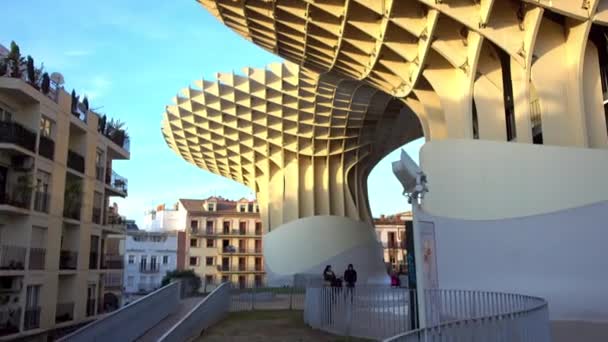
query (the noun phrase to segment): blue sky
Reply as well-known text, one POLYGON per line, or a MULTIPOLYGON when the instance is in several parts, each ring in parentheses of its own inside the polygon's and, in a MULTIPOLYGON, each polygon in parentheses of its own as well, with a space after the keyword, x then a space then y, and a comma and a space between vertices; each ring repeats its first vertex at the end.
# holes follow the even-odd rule
MULTIPOLYGON (((92 108, 126 122, 131 139, 131 161, 115 162, 115 171, 129 179, 129 197, 125 200, 116 200, 122 214, 141 222, 145 210, 161 203, 173 203, 179 198, 201 198, 215 194, 231 198, 252 197, 253 193, 242 185, 199 169, 174 154, 165 144, 160 131, 161 116, 165 107, 179 91, 201 78, 214 79, 216 72, 239 71, 243 66, 261 67, 281 59, 245 40, 221 24, 193 0, 166 1, 84 0, 21 0, 4 4, 0 30, 0 43, 8 47, 12 39, 20 45, 22 53, 32 55, 37 63, 43 62, 47 71, 59 71, 64 75, 68 92, 74 89, 80 94, 87 94, 92 108)), ((387 214, 408 209, 405 199, 401 195, 401 186, 392 174, 390 163, 399 158, 396 150, 376 166, 369 178, 370 202, 374 215, 387 214)), ((422 140, 418 140, 407 146, 406 150, 417 159, 422 140)))

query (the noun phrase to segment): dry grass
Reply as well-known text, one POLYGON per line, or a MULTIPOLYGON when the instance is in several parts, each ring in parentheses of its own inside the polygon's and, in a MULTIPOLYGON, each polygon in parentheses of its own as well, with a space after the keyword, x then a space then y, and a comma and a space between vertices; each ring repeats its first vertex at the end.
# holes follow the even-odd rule
POLYGON ((321 331, 313 330, 304 324, 301 311, 282 311, 253 311, 230 313, 228 317, 204 333, 197 341, 216 341, 243 342, 247 341, 256 342, 268 341, 275 342, 283 341, 316 342, 344 342, 349 341, 356 342, 369 341, 367 340, 335 336, 321 331))

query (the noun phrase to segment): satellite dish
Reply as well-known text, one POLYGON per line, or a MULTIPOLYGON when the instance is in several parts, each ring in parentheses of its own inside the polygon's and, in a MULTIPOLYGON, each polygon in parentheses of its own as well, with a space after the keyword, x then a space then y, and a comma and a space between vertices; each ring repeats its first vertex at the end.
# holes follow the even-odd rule
POLYGON ((61 73, 57 72, 53 72, 50 76, 50 79, 59 86, 63 86, 63 85, 65 82, 64 77, 61 73))

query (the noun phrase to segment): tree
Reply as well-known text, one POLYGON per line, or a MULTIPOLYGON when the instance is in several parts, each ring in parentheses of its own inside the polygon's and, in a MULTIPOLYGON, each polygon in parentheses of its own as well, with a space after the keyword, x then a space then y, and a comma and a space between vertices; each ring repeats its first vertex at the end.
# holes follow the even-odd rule
POLYGON ((41 87, 42 92, 46 95, 47 94, 49 93, 50 87, 50 78, 48 74, 49 73, 44 72, 42 76, 41 87))
POLYGON ((173 281, 180 280, 186 283, 186 287, 188 292, 190 292, 186 294, 196 293, 200 288, 202 283, 200 277, 192 270, 174 270, 166 273, 161 282, 161 286, 165 286, 169 284, 173 281))
POLYGON ((89 104, 87 96, 85 95, 82 102, 87 111, 89 110, 89 104))
POLYGON ((9 66, 11 70, 10 76, 16 78, 22 78, 22 73, 21 68, 24 63, 24 59, 21 55, 19 46, 13 41, 11 43, 10 50, 6 58, 8 61, 9 66))

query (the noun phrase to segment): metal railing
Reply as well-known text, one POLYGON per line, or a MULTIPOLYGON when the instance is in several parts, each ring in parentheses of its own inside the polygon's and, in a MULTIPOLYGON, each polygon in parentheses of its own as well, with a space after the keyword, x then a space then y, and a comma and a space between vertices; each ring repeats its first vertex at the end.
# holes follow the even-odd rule
POLYGON ((232 236, 236 237, 241 236, 241 237, 252 236, 261 236, 263 232, 259 231, 250 232, 252 231, 241 231, 237 229, 226 230, 218 231, 212 230, 214 229, 207 228, 203 230, 195 227, 191 227, 190 232, 194 234, 206 236, 232 236))
POLYGON ((382 242, 382 244, 383 248, 388 249, 405 249, 405 241, 397 242, 399 241, 390 241, 388 242, 382 242))
POLYGON ((110 254, 103 254, 102 257, 101 268, 104 269, 124 269, 124 262, 123 257, 122 255, 110 254))
POLYGON ((68 152, 67 167, 84 174, 85 172, 85 160, 83 156, 71 150, 68 150, 68 152))
POLYGON ((75 220, 80 221, 81 217, 82 201, 80 200, 66 200, 64 203, 63 217, 75 220))
POLYGON ((218 271, 231 273, 246 272, 264 272, 264 267, 261 265, 255 266, 237 265, 239 266, 218 265, 217 268, 218 271))
POLYGON ((0 143, 11 143, 17 145, 30 151, 35 153, 36 143, 36 133, 16 122, 0 121, 0 143))
POLYGON ((42 192, 39 191, 35 192, 34 203, 34 210, 38 211, 39 212, 49 213, 50 202, 51 202, 50 194, 46 192, 42 192))
MULTIPOLYGON (((356 288, 310 287, 306 289, 306 301, 304 319, 311 327, 339 335, 381 340, 395 337, 395 341, 427 341, 423 339, 399 339, 404 336, 411 336, 412 332, 416 332, 416 336, 434 336, 435 331, 447 324, 451 327, 457 322, 461 329, 466 321, 470 326, 462 333, 475 334, 475 329, 492 332, 491 326, 482 325, 481 318, 504 317, 529 310, 544 307, 546 310, 546 302, 541 299, 522 295, 488 292, 456 290, 424 290, 425 316, 420 318, 426 322, 427 329, 418 329, 416 318, 420 315, 418 311, 418 297, 416 291, 402 288, 372 287, 365 286, 356 288)), ((450 341, 456 337, 472 335, 458 335, 455 328, 454 336, 445 333, 436 335, 437 339, 428 341, 450 341)), ((530 322, 540 331, 548 328, 548 321, 535 320, 530 322)), ((503 333, 518 333, 512 329, 506 329, 510 326, 506 324, 503 333)), ((483 338, 478 341, 489 341, 502 340, 497 338, 483 338)), ((461 341, 470 341, 474 340, 465 338, 461 341)))
POLYGON ((89 324, 66 336, 62 337, 59 341, 81 342, 112 341, 133 341, 155 326, 166 317, 175 311, 179 305, 180 297, 180 282, 174 282, 111 313, 89 324))
POLYGON ((65 250, 61 250, 60 252, 60 256, 59 267, 61 270, 76 270, 77 268, 78 252, 65 250))
POLYGON ((106 184, 110 186, 111 188, 115 190, 123 193, 126 194, 128 193, 128 182, 127 178, 121 176, 114 171, 112 171, 110 175, 106 175, 106 184))
POLYGON ((437 342, 444 341, 448 338, 455 341, 503 341, 526 342, 551 342, 547 301, 540 298, 514 294, 472 291, 464 291, 432 290, 426 294, 427 308, 436 308, 426 316, 440 322, 430 326, 401 334, 385 340, 392 342, 437 342))
POLYGON ((39 307, 35 307, 31 308, 27 308, 24 312, 24 330, 31 330, 36 329, 40 327, 40 318, 41 308, 39 307))
POLYGON ((10 191, 6 191, 0 190, 0 205, 7 205, 23 209, 29 209, 31 202, 31 195, 32 197, 31 191, 20 190, 10 191))
POLYGON ((30 270, 44 270, 45 268, 46 254, 46 249, 44 248, 30 248, 29 267, 30 270))
POLYGON ((160 271, 160 269, 159 264, 152 264, 147 267, 142 267, 141 264, 139 269, 140 273, 144 273, 148 274, 159 273, 160 271))
POLYGON ((188 341, 201 335, 201 332, 219 321, 227 315, 230 307, 230 284, 226 283, 220 285, 190 311, 157 341, 175 342, 188 341))
POLYGON ((27 248, 19 246, 9 245, 0 245, 0 270, 24 270, 27 248))
POLYGON ((55 147, 55 143, 51 138, 41 135, 40 138, 38 146, 38 153, 39 155, 51 160, 54 160, 55 147))
POLYGON ((304 288, 290 287, 247 287, 247 284, 232 283, 230 293, 230 311, 233 312, 263 310, 304 310, 306 291, 304 288))
POLYGON ((229 246, 231 247, 223 247, 221 251, 221 254, 261 254, 263 253, 262 248, 255 248, 237 247, 233 247, 229 246))
POLYGON ((21 315, 21 308, 17 307, 16 308, 6 307, 0 307, 0 336, 3 336, 15 334, 19 332, 19 326, 20 322, 19 322, 21 315))

